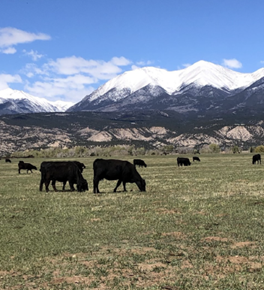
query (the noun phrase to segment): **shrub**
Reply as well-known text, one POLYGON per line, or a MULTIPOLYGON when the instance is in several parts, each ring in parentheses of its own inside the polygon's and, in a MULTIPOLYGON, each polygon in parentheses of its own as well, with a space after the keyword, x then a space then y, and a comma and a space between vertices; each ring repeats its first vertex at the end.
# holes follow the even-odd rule
POLYGON ((215 144, 213 143, 209 145, 209 148, 212 153, 219 153, 220 152, 220 148, 218 144, 215 144))
POLYGON ((264 145, 259 145, 261 146, 257 146, 255 149, 256 154, 257 153, 261 153, 264 152, 264 145))

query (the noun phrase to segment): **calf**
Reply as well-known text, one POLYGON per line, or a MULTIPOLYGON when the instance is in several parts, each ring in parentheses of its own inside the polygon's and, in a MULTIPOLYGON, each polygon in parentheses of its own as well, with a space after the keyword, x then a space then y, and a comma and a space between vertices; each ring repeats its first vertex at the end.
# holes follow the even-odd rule
POLYGON ((200 158, 195 156, 193 158, 193 163, 195 161, 199 161, 200 163, 200 158))
POLYGON ((146 163, 142 160, 140 159, 135 159, 134 158, 133 163, 136 167, 137 164, 139 167, 147 167, 146 163))
POLYGON ((190 166, 191 164, 190 160, 188 159, 190 158, 178 157, 177 160, 177 165, 180 166, 184 165, 185 166, 190 166))
POLYGON ((63 190, 65 189, 65 185, 68 180, 72 191, 75 191, 74 184, 77 184, 77 190, 80 192, 88 190, 88 185, 87 180, 84 179, 80 170, 76 162, 71 161, 61 162, 55 161, 53 162, 42 162, 40 170, 41 172, 41 178, 39 190, 42 191, 43 185, 45 183, 46 190, 48 193, 49 189, 48 187, 51 180, 54 191, 57 191, 55 183, 56 181, 63 182, 63 190))
POLYGON ((27 170, 27 174, 29 170, 30 171, 31 171, 32 174, 32 169, 37 170, 37 167, 29 163, 24 163, 24 161, 19 161, 18 166, 18 172, 20 175, 20 170, 27 170))
POLYGON ((252 164, 255 164, 256 162, 260 164, 261 164, 261 155, 259 154, 255 154, 254 156, 253 154, 252 160, 252 164))
POLYGON ((99 181, 104 179, 111 180, 118 180, 115 188, 114 189, 114 193, 123 181, 123 186, 125 192, 126 190, 126 182, 132 183, 136 183, 140 191, 146 191, 146 184, 144 179, 140 175, 137 171, 135 166, 131 163, 127 161, 118 160, 112 159, 107 160, 103 159, 96 159, 93 164, 94 176, 93 182, 94 184, 94 193, 100 193, 98 185, 99 185, 99 181))

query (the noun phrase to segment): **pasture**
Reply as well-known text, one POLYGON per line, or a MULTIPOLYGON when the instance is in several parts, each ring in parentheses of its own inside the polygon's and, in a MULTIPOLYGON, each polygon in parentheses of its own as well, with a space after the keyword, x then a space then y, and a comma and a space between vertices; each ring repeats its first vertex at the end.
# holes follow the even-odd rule
MULTIPOLYGON (((89 192, 70 192, 68 182, 65 191, 53 192, 51 185, 49 193, 39 191, 40 172, 33 170, 32 175, 23 170, 18 174, 18 159, 12 159, 12 163, 0 162, 0 289, 165 289, 169 290, 186 289, 264 289, 264 165, 252 165, 252 154, 231 155, 217 154, 199 155, 201 162, 193 163, 190 154, 191 166, 177 167, 176 156, 142 156, 149 167, 136 169, 146 181, 146 192, 140 192, 135 184, 127 184, 127 193, 121 191, 112 193, 117 181, 100 181, 99 186, 102 194, 93 194, 93 177, 92 164, 95 157, 75 159, 86 164, 83 174, 89 185, 89 192)), ((29 162, 38 167, 44 159, 33 158, 24 162, 29 162)), ((123 158, 123 160, 133 161, 133 157, 123 158)), ((62 186, 58 181, 57 188, 61 190, 62 186)))

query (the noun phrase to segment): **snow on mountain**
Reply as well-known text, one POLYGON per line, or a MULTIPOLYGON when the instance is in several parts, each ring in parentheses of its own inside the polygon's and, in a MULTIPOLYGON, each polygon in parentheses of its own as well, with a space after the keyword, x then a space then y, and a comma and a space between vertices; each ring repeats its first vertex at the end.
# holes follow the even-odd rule
MULTIPOLYGON (((204 61, 200 61, 184 69, 173 71, 151 67, 145 67, 126 72, 114 78, 99 88, 90 95, 89 102, 93 101, 102 96, 113 89, 120 91, 127 90, 130 94, 148 85, 153 86, 160 86, 169 94, 179 91, 183 85, 193 84, 200 87, 208 85, 216 88, 228 90, 230 91, 235 89, 247 87, 264 76, 264 67, 253 73, 240 73, 212 63, 204 61)), ((116 101, 124 96, 120 95, 112 94, 112 100, 116 101)))
POLYGON ((11 113, 26 113, 49 112, 63 112, 73 105, 73 103, 61 101, 52 102, 47 100, 43 98, 35 97, 25 92, 8 88, 0 91, 0 114, 11 113))
POLYGON ((75 104, 71 102, 68 102, 59 100, 57 101, 51 102, 50 100, 51 105, 52 103, 56 108, 57 106, 58 111, 60 112, 64 112, 69 108, 75 104))

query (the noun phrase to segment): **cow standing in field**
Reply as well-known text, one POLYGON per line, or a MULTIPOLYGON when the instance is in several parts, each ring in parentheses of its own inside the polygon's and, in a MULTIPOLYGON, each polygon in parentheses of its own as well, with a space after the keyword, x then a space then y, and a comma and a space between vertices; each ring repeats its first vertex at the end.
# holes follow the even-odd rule
POLYGON ((24 161, 19 161, 18 166, 18 172, 20 175, 20 170, 27 170, 27 174, 29 170, 30 171, 31 171, 32 174, 32 169, 37 170, 37 167, 29 163, 24 163, 24 161))
POLYGON ((200 158, 195 156, 193 158, 193 163, 195 161, 199 161, 200 163, 200 158))
POLYGON ((100 193, 98 185, 99 185, 99 181, 104 179, 111 180, 118 180, 116 187, 114 189, 114 193, 123 181, 124 192, 126 190, 126 183, 136 183, 140 191, 146 191, 146 184, 144 179, 140 175, 133 164, 127 161, 118 160, 112 159, 107 160, 105 159, 96 159, 93 164, 94 176, 93 182, 94 184, 94 193, 100 193))
POLYGON ((11 163, 11 160, 9 158, 5 158, 5 162, 7 163, 11 163))
POLYGON ((147 167, 146 163, 141 159, 135 159, 134 158, 133 163, 136 167, 137 164, 139 167, 147 167))
POLYGON ((253 154, 252 160, 252 164, 255 164, 256 162, 260 164, 261 164, 261 155, 259 154, 255 154, 254 156, 253 154))
POLYGON ((71 191, 75 191, 74 184, 77 184, 77 190, 80 192, 88 190, 88 185, 87 181, 83 177, 81 171, 78 166, 78 163, 74 161, 64 161, 60 162, 55 160, 54 162, 50 161, 51 162, 42 162, 40 170, 41 172, 41 178, 39 190, 42 191, 43 185, 45 182, 46 192, 50 191, 48 187, 51 180, 54 191, 57 191, 55 183, 56 181, 63 182, 63 190, 65 189, 65 185, 68 180, 69 182, 71 191))
POLYGON ((188 159, 190 158, 178 157, 177 160, 177 165, 180 166, 184 165, 185 166, 190 166, 191 164, 190 160, 188 159))

